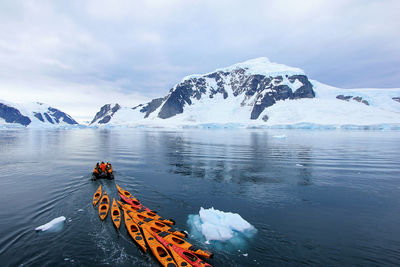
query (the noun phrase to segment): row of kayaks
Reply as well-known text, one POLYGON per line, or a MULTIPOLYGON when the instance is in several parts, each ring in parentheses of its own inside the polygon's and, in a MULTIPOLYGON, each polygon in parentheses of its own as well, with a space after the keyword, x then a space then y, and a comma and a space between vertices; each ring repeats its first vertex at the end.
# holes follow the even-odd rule
MULTIPOLYGON (((116 228, 119 229, 121 224, 121 208, 124 215, 124 220, 127 231, 132 238, 142 250, 145 254, 149 248, 157 259, 162 265, 167 267, 180 266, 206 266, 210 267, 211 265, 205 262, 202 258, 210 258, 214 256, 211 252, 198 248, 185 240, 187 236, 185 232, 174 229, 171 225, 175 225, 175 221, 170 219, 165 219, 160 216, 154 211, 143 205, 129 192, 116 185, 121 201, 113 199, 111 207, 111 214, 112 220, 116 228)), ((109 209, 110 201, 107 193, 102 191, 101 184, 93 196, 93 206, 99 205, 98 210, 100 219, 104 220, 107 216, 109 209)))

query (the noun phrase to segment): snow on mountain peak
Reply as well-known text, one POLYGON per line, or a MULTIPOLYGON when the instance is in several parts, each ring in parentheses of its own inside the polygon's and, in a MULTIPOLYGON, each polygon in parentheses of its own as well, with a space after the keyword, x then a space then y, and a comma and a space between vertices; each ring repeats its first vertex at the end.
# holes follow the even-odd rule
POLYGON ((231 71, 235 69, 240 69, 238 68, 245 69, 250 74, 259 74, 267 76, 275 76, 281 74, 296 75, 304 75, 304 71, 302 69, 288 66, 272 62, 266 57, 259 57, 235 64, 225 68, 218 69, 217 71, 231 71))
POLYGON ((266 57, 259 57, 257 58, 251 59, 243 62, 234 64, 230 66, 216 69, 215 71, 204 74, 195 74, 189 75, 183 78, 182 81, 193 78, 197 78, 217 72, 231 72, 240 69, 244 69, 247 75, 253 75, 257 74, 266 76, 270 76, 291 75, 305 75, 305 72, 301 68, 292 67, 282 64, 272 62, 266 57))

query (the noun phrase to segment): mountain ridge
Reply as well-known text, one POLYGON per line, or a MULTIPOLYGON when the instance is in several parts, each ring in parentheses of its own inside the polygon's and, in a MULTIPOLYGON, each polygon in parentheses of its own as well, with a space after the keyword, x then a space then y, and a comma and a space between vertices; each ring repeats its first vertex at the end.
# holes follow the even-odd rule
POLYGON ((73 119, 70 115, 58 109, 43 103, 37 102, 30 103, 26 104, 19 104, 6 101, 0 99, 0 125, 10 126, 41 127, 52 127, 72 125, 79 125, 79 123, 73 119))
POLYGON ((193 126, 201 124, 239 124, 260 127, 266 126, 299 124, 342 125, 400 124, 400 89, 342 89, 326 85, 314 80, 310 80, 303 70, 281 64, 270 62, 268 58, 263 57, 249 60, 203 74, 195 74, 186 76, 170 90, 166 96, 154 99, 150 102, 133 107, 121 107, 104 123, 100 123, 100 119, 91 121, 93 126, 136 126, 145 125, 157 127, 184 126, 193 126))
MULTIPOLYGON (((203 74, 195 74, 184 77, 181 81, 173 87, 165 97, 157 98, 149 102, 132 108, 131 117, 139 120, 148 119, 169 119, 184 112, 189 107, 208 100, 223 98, 236 101, 240 98, 240 103, 234 104, 238 107, 251 107, 251 113, 247 115, 250 120, 257 120, 266 108, 276 103, 276 101, 288 99, 313 98, 315 95, 312 86, 303 70, 285 65, 270 62, 266 57, 246 61, 203 74)), ((99 117, 92 121, 91 125, 97 125, 106 124, 99 117)), ((112 114, 118 115, 122 113, 129 113, 128 109, 112 114)), ((214 105, 217 101, 209 101, 209 105, 214 105)), ((111 118, 106 121, 112 123, 115 121, 111 118)))

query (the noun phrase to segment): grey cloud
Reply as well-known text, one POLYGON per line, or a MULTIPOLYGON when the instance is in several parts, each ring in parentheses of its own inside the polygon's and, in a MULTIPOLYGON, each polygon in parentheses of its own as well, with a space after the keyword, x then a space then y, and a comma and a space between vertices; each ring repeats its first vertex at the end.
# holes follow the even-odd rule
POLYGON ((41 87, 45 81, 56 81, 59 88, 90 87, 93 94, 114 90, 119 94, 140 94, 143 99, 163 95, 184 76, 193 73, 202 73, 255 57, 266 56, 273 61, 303 68, 311 78, 331 85, 349 88, 356 87, 399 87, 400 37, 398 33, 400 6, 398 1, 371 1, 359 0, 319 1, 315 0, 301 1, 171 1, 1 1, 0 9, 0 83, 14 88, 17 93, 21 83, 33 91, 41 87))

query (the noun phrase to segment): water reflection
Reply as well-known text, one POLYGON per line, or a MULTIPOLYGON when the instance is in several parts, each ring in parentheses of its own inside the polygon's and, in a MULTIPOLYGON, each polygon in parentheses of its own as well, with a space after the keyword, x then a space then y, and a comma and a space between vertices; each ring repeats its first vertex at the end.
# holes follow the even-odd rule
POLYGON ((210 179, 219 182, 231 182, 239 184, 246 183, 262 184, 289 183, 295 182, 296 178, 299 185, 312 185, 312 168, 309 167, 313 152, 312 147, 303 145, 289 146, 272 138, 265 132, 251 132, 245 134, 241 133, 239 137, 232 133, 228 139, 225 133, 214 133, 212 141, 207 136, 189 135, 182 133, 172 133, 159 136, 160 142, 164 144, 164 157, 168 164, 170 173, 199 178, 210 179), (236 143, 234 145, 230 143, 230 138, 234 139, 236 143), (237 138, 241 138, 238 143, 237 138))

